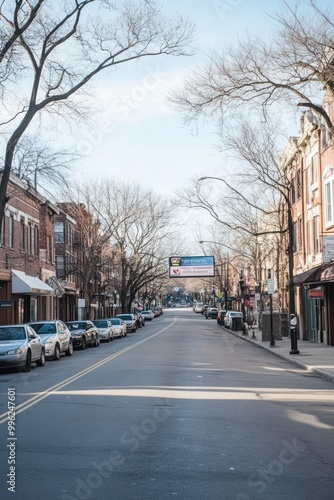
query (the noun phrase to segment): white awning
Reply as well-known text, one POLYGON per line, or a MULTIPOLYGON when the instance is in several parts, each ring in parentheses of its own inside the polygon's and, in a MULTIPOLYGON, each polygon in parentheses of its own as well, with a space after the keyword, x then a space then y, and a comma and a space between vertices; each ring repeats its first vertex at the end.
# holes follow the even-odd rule
POLYGON ((25 274, 24 272, 12 269, 12 293, 16 294, 39 295, 54 295, 54 290, 48 285, 44 282, 38 278, 31 276, 25 274))

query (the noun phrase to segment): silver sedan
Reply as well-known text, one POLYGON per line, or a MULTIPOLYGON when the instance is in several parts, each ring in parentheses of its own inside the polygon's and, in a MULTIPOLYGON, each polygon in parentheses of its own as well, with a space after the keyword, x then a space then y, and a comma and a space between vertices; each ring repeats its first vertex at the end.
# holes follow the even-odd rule
POLYGON ((23 371, 29 372, 31 369, 31 363, 35 362, 39 366, 45 366, 45 349, 40 337, 29 325, 7 325, 5 326, 0 326, 0 368, 22 367, 23 371))

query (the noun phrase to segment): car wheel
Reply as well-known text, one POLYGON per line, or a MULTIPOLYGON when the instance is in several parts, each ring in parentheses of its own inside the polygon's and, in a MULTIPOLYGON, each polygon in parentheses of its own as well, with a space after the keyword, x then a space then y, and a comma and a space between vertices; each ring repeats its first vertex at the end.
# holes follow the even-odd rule
POLYGON ((67 357, 68 356, 72 356, 74 351, 72 342, 70 342, 68 348, 65 353, 67 357))
POLYGON ((36 365, 41 367, 45 365, 46 358, 45 357, 45 353, 44 349, 42 349, 40 359, 36 361, 36 365))
POLYGON ((31 370, 31 354, 29 350, 27 353, 26 362, 23 368, 23 371, 26 372, 30 372, 31 370))
POLYGON ((60 358, 60 349, 59 344, 56 344, 54 354, 54 358, 52 359, 56 360, 59 360, 60 358))
POLYGON ((82 337, 81 350, 87 349, 86 348, 86 338, 84 336, 82 337))

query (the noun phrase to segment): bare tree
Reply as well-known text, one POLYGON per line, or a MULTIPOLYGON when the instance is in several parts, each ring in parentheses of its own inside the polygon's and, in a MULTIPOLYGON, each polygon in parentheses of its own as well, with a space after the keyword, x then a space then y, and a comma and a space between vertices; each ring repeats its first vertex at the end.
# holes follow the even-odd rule
POLYGON ((168 257, 175 248, 175 234, 172 224, 172 208, 168 202, 155 195, 150 191, 143 189, 138 183, 129 183, 114 179, 104 179, 100 181, 92 181, 81 187, 80 197, 86 205, 90 199, 90 211, 95 214, 95 219, 99 221, 99 230, 109 241, 120 263, 121 273, 121 290, 123 311, 128 311, 137 293, 149 286, 157 285, 160 278, 168 276, 168 257))
MULTIPOLYGON (((284 285, 283 270, 289 265, 289 276, 292 271, 293 261, 290 248, 283 248, 287 241, 292 241, 293 226, 292 221, 291 188, 291 176, 281 167, 280 152, 281 142, 276 125, 269 122, 258 126, 241 121, 233 130, 226 133, 223 138, 225 155, 229 154, 229 163, 221 177, 204 177, 192 180, 189 188, 177 193, 182 206, 205 210, 222 228, 216 232, 224 235, 224 245, 237 255, 243 256, 245 262, 253 266, 256 279, 260 282, 264 263, 270 254, 277 271, 276 282, 279 288, 284 285), (290 257, 288 263, 279 261, 286 254, 285 249, 290 257), (217 192, 217 180, 222 188, 217 192)), ((290 295, 290 302, 292 298, 293 289, 290 295)))
POLYGON ((2 2, 0 6, 0 72, 1 97, 3 105, 0 127, 8 136, 5 147, 5 158, 0 187, 0 224, 4 213, 7 185, 12 166, 14 152, 21 138, 36 117, 41 120, 43 110, 57 116, 69 113, 77 120, 80 116, 79 102, 74 100, 74 96, 80 94, 91 80, 100 72, 145 56, 155 56, 163 54, 184 55, 192 36, 193 25, 180 17, 173 19, 168 18, 151 2, 124 3, 105 0, 61 0, 54 2, 16 0, 12 2, 2 2), (99 8, 100 15, 96 15, 99 8))
POLYGON ((181 89, 172 94, 171 100, 184 112, 185 120, 191 120, 204 114, 208 116, 218 115, 219 120, 225 119, 232 114, 240 107, 251 106, 259 108, 266 114, 272 110, 272 104, 277 102, 311 108, 320 116, 330 132, 334 132, 333 118, 328 114, 326 102, 322 105, 319 100, 326 95, 328 100, 332 101, 334 97, 334 16, 332 2, 327 2, 327 6, 316 0, 296 1, 295 7, 290 6, 290 2, 284 1, 284 7, 275 19, 277 28, 270 40, 265 40, 259 36, 249 34, 235 44, 228 47, 220 54, 213 51, 206 66, 193 72, 181 89))
POLYGON ((57 201, 59 198, 59 190, 66 192, 70 189, 71 176, 73 168, 79 156, 71 149, 67 149, 55 150, 53 145, 48 141, 41 141, 38 136, 32 136, 26 135, 22 137, 15 150, 12 168, 12 173, 32 187, 49 198, 54 199, 56 193, 57 201))

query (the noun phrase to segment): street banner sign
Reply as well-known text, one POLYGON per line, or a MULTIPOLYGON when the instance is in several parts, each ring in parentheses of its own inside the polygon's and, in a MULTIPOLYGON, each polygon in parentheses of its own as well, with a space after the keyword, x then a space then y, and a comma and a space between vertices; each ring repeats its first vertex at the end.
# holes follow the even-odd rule
POLYGON ((189 277, 189 278, 200 277, 214 277, 214 256, 184 256, 180 257, 174 256, 169 258, 169 276, 172 278, 176 278, 180 277, 184 278, 189 277))

